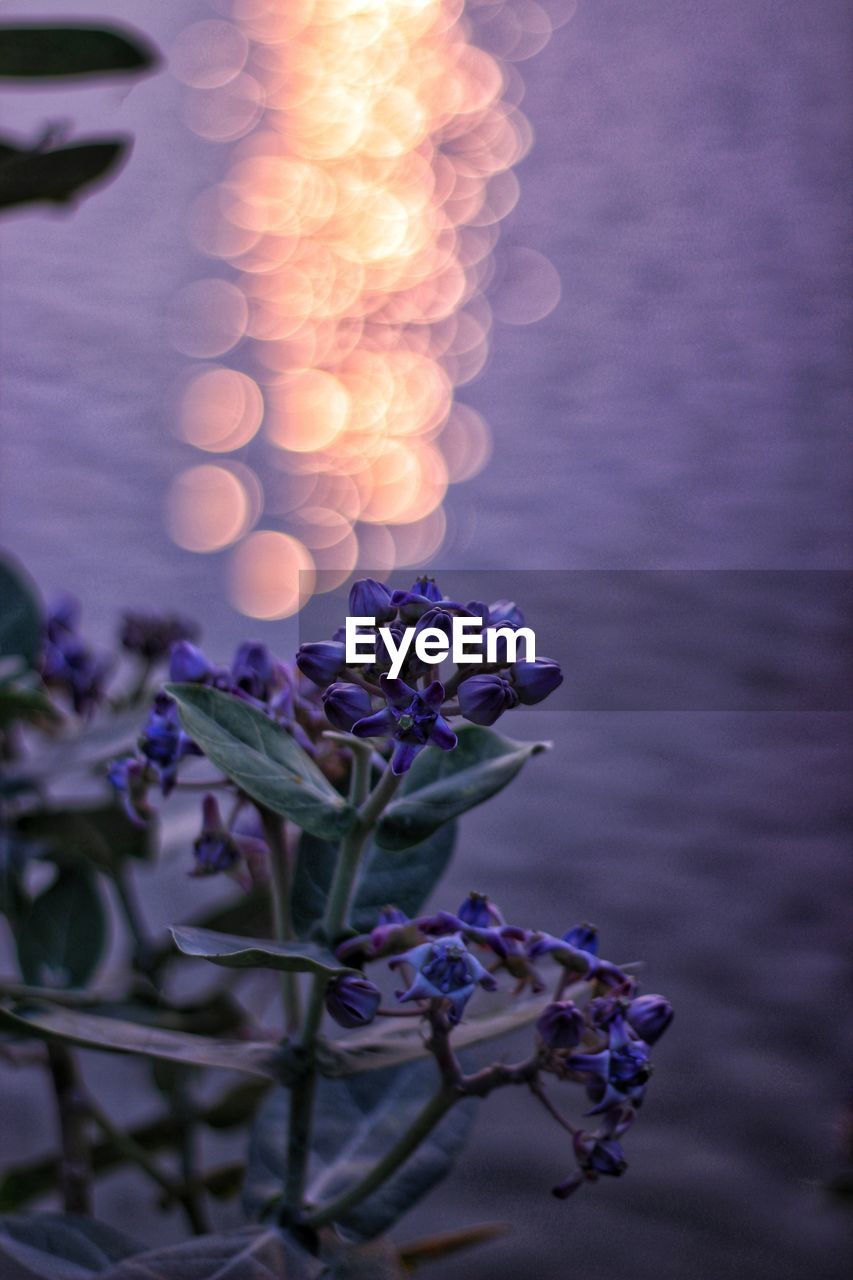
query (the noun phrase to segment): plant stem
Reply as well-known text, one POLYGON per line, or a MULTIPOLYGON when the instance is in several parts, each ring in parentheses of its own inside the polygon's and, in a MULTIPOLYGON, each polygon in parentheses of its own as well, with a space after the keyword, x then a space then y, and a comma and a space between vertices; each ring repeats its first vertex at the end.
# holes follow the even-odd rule
POLYGON ((48 1063, 53 1085, 59 1121, 62 1152, 60 1160, 60 1180, 65 1212, 91 1215, 91 1157, 89 1139, 86 1129, 87 1109, 73 1053, 68 1047, 56 1042, 48 1042, 46 1046, 48 1063))
MULTIPOLYGON (((349 914, 350 902, 366 841, 378 817, 400 783, 400 778, 394 775, 389 763, 375 788, 361 805, 352 828, 342 842, 339 857, 330 891, 323 923, 323 930, 329 944, 334 945, 346 927, 349 914)), ((354 758, 354 778, 359 770, 359 755, 354 758)))
POLYGON ((116 868, 113 878, 120 906, 134 943, 134 967, 152 979, 153 967, 152 962, 154 951, 153 944, 149 935, 128 869, 124 864, 116 868))
POLYGON ((387 1153, 364 1177, 324 1208, 306 1217, 306 1224, 316 1228, 337 1220, 348 1210, 366 1198, 383 1184, 412 1154, 458 1099, 456 1093, 442 1086, 427 1103, 410 1126, 387 1153))
MULTIPOLYGON (((258 806, 265 836, 270 852, 271 890, 275 935, 279 941, 291 941, 294 936, 291 908, 292 882, 292 863, 287 848, 283 819, 268 809, 258 806)), ((281 976, 285 1026, 286 1034, 292 1037, 300 1022, 300 997, 297 973, 284 971, 281 976)))

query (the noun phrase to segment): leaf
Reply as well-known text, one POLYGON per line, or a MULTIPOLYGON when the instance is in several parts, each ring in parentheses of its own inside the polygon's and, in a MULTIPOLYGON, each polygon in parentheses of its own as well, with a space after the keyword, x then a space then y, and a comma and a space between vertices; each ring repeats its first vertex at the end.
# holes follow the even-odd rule
POLYGON ((34 667, 38 659, 42 641, 42 613, 35 590, 23 572, 9 559, 4 557, 0 559, 0 659, 15 656, 24 658, 28 667, 34 667))
POLYGON ((282 971, 306 972, 328 978, 353 971, 350 967, 339 962, 333 953, 320 944, 309 942, 277 942, 266 939, 253 939, 185 926, 171 926, 171 932, 182 954, 203 959, 228 968, 264 968, 282 971))
POLYGON ((107 1225, 85 1217, 52 1213, 26 1213, 0 1216, 0 1272, 4 1280, 81 1280, 85 1277, 102 1274, 113 1264, 141 1251, 144 1247, 107 1225))
POLYGON ((139 1023, 94 1015, 55 1006, 13 1011, 0 1005, 0 1022, 21 1034, 46 1039, 54 1038, 102 1051, 136 1054, 200 1067, 232 1070, 272 1079, 280 1079, 277 1047, 269 1042, 224 1040, 147 1026, 139 1023))
MULTIPOLYGON (((370 841, 356 889, 351 923, 358 932, 367 932, 375 926, 379 912, 385 905, 395 905, 410 916, 416 915, 441 877, 452 856, 456 833, 455 824, 448 823, 419 844, 409 849, 405 857, 379 848, 370 841)), ((304 832, 300 839, 295 872, 292 902, 294 925, 299 936, 308 936, 316 923, 322 918, 338 855, 336 847, 304 832)))
MULTIPOLYGON (((426 1052, 423 1036, 418 1022, 399 1019, 386 1019, 350 1036, 345 1040, 324 1041, 319 1050, 319 1066, 323 1074, 330 1077, 368 1072, 399 1065, 423 1058, 426 1052)), ((520 1029, 533 1023, 553 998, 549 992, 510 1004, 498 1013, 467 1017, 453 1032, 453 1048, 460 1050, 491 1040, 520 1029)), ((585 990, 587 984, 579 983, 567 989, 565 999, 574 998, 585 990)))
POLYGON ((94 875, 83 867, 72 869, 61 869, 55 881, 34 900, 17 933, 18 957, 24 979, 32 985, 84 986, 96 968, 104 949, 107 937, 107 922, 101 897, 94 875))
POLYGON ((275 1229, 253 1227, 225 1234, 199 1236, 180 1244, 139 1254, 120 1263, 103 1274, 102 1280, 316 1280, 325 1272, 325 1265, 275 1229))
POLYGON ((0 730, 15 722, 25 722, 47 727, 60 721, 62 717, 47 695, 42 689, 21 683, 2 683, 0 687, 0 730))
MULTIPOLYGON (((394 1145, 436 1091, 437 1075, 434 1062, 426 1061, 391 1070, 334 1081, 321 1078, 317 1089, 314 1134, 307 1198, 315 1208, 329 1203, 362 1176, 394 1145)), ((390 1179, 365 1200, 341 1215, 338 1225, 361 1239, 374 1238, 389 1227, 447 1173, 466 1140, 477 1107, 475 1098, 456 1104, 390 1179)), ((248 1211, 258 1213, 269 1207, 281 1191, 287 1140, 288 1095, 284 1089, 275 1090, 258 1111, 251 1137, 245 1197, 248 1211)))
POLYGON ((321 838, 338 839, 350 829, 356 814, 290 734, 245 701, 220 691, 190 684, 170 685, 165 688, 176 700, 184 727, 212 762, 254 800, 321 838))
MULTIPOLYGON (((270 936, 273 931, 273 923, 269 889, 267 885, 259 885, 226 903, 217 905, 189 922, 187 927, 199 927, 242 936, 270 936)), ((171 961, 179 958, 170 939, 162 945, 158 944, 153 953, 152 964, 155 971, 171 961)))
POLYGON ((153 825, 139 827, 132 823, 122 808, 113 803, 97 805, 40 810, 23 816, 17 823, 17 829, 24 838, 44 842, 48 853, 60 864, 75 863, 95 866, 108 873, 114 873, 126 858, 149 860, 154 854, 153 825))
POLYGON ((71 27, 47 23, 35 25, 4 22, 0 27, 0 78, 51 78, 123 73, 140 73, 151 70, 160 60, 153 48, 134 33, 116 28, 78 25, 71 27))
POLYGON ((406 777, 402 790, 387 808, 378 825, 375 837, 377 845, 387 850, 403 850, 420 843, 442 825, 488 799, 508 784, 520 770, 529 757, 547 749, 547 743, 519 743, 503 737, 492 730, 467 724, 458 730, 458 745, 451 753, 430 749, 420 754, 406 777))
POLYGON ((85 189, 115 176, 129 153, 132 143, 126 136, 104 139, 96 139, 48 150, 19 150, 13 155, 6 154, 0 162, 0 210, 25 204, 45 202, 67 204, 82 194, 85 189))

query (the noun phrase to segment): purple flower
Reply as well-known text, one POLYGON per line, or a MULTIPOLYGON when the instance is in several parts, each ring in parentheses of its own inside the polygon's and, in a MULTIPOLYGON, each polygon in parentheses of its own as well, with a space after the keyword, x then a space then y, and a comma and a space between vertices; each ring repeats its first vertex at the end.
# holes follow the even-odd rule
POLYGON ((524 614, 514 601, 503 599, 490 603, 488 611, 488 624, 495 627, 509 626, 516 629, 524 625, 524 614))
POLYGON ((435 579, 422 575, 415 582, 412 586, 411 591, 414 594, 418 594, 434 602, 442 601, 443 596, 441 591, 437 585, 435 579))
POLYGON ((232 664, 231 673, 233 690, 240 692, 257 701, 264 702, 268 699, 275 672, 275 667, 267 646, 261 643, 245 642, 238 648, 232 664))
POLYGON ((138 744, 141 753, 149 762, 157 767, 162 792, 165 797, 170 793, 176 780, 178 764, 188 754, 201 754, 198 748, 182 730, 175 701, 168 695, 161 692, 155 696, 153 704, 138 744))
POLYGON ((385 585, 371 578, 366 578, 353 583, 349 595, 348 613, 350 617, 373 617, 377 625, 385 624, 395 619, 397 615, 397 608, 392 602, 391 593, 385 585))
POLYGON ((466 925, 481 929, 486 929, 495 924, 504 925, 503 915, 485 894, 472 891, 461 905, 457 913, 458 919, 466 925))
POLYGON ((493 725, 504 711, 515 707, 519 701, 519 696, 509 681, 497 674, 473 675, 459 685, 458 698, 462 715, 471 722, 485 726, 493 725))
POLYGON ((198 627, 193 623, 176 616, 151 615, 129 612, 124 614, 119 637, 121 645, 127 652, 133 653, 150 663, 158 662, 165 658, 175 644, 181 641, 195 639, 198 635, 198 627))
POLYGON ((364 977, 353 975, 342 975, 330 981, 325 992, 325 1005, 329 1014, 339 1025, 349 1028, 367 1025, 374 1020, 381 1001, 381 993, 378 987, 364 977))
POLYGON ((216 798, 209 793, 203 800, 201 832, 193 844, 195 866, 190 875, 198 877, 227 872, 233 869, 240 858, 240 851, 235 841, 223 823, 216 798))
POLYGON ((627 1021, 640 1038, 649 1045, 655 1044, 669 1027, 674 1015, 671 1004, 661 995, 649 994, 632 1000, 627 1011, 627 1021))
POLYGON ((321 696, 327 719, 335 728, 347 732, 351 731, 356 722, 371 715, 372 709, 371 696, 363 687, 354 684, 342 682, 336 682, 328 687, 321 696))
POLYGON ((598 932, 595 926, 587 923, 583 923, 570 929, 563 934, 563 940, 579 950, 589 953, 594 956, 598 955, 599 946, 598 939, 598 932))
POLYGON ((353 735, 365 738, 391 735, 396 743, 392 758, 392 772, 398 776, 407 772, 418 753, 429 743, 445 751, 452 750, 457 745, 457 738, 447 721, 439 714, 444 698, 444 689, 440 682, 434 681, 422 692, 417 692, 400 679, 391 679, 384 674, 379 678, 382 692, 386 699, 386 708, 356 722, 352 728, 353 735))
POLYGON ((145 826, 151 811, 146 799, 147 787, 145 776, 145 765, 133 755, 115 761, 110 764, 107 775, 108 780, 120 797, 125 813, 135 826, 145 826))
POLYGON ((573 1136, 573 1143, 579 1167, 584 1175, 590 1180, 594 1180, 599 1176, 621 1176, 628 1167, 620 1143, 613 1138, 601 1139, 590 1133, 580 1131, 573 1136))
POLYGON ((322 641, 300 645, 296 655, 296 662, 300 671, 317 686, 324 688, 339 678, 346 667, 345 643, 340 641, 322 641))
POLYGON ((563 677, 559 664, 548 658, 540 658, 533 661, 519 661, 510 666, 510 675, 521 703, 532 706, 542 701, 562 683, 563 677))
POLYGON ((450 1020, 454 1024, 460 1021, 466 1005, 478 984, 487 990, 495 990, 497 985, 494 978, 466 948, 463 938, 458 934, 437 941, 425 943, 389 962, 392 968, 406 963, 415 970, 415 977, 408 990, 396 996, 400 1002, 429 999, 446 999, 451 1003, 450 1020))
POLYGON ((213 668, 201 649, 187 640, 179 640, 171 648, 169 676, 173 682, 204 683, 213 676, 213 668))
POLYGON ((546 1047, 553 1050, 563 1050, 574 1049, 579 1044, 584 1026, 583 1013, 573 1001, 567 1000, 550 1003, 540 1016, 536 1024, 537 1032, 546 1047))
POLYGON ((543 933, 533 933, 527 942, 527 954, 533 961, 550 954, 556 962, 569 970, 588 975, 595 958, 589 953, 579 949, 564 939, 543 933))
POLYGON ((111 658, 99 656, 75 633, 79 618, 79 605, 71 596, 65 596, 58 601, 48 616, 45 629, 45 642, 40 664, 40 672, 46 684, 62 689, 70 699, 76 715, 88 715, 103 698, 105 682, 112 669, 113 663, 111 658))

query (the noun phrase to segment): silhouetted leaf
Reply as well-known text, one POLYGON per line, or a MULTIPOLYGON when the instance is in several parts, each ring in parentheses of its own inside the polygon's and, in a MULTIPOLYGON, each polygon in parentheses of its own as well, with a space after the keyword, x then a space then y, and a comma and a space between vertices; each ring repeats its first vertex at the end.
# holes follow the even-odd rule
POLYGON ((34 588, 22 570, 10 560, 4 557, 0 561, 0 658, 21 657, 29 668, 35 666, 40 652, 42 641, 42 619, 41 608, 34 588))
POLYGON ((0 1216, 0 1274, 4 1280, 82 1280, 87 1276, 101 1275, 114 1264, 139 1252, 145 1247, 107 1225, 85 1217, 52 1213, 26 1213, 0 1216))
MULTIPOLYGON (((421 843, 407 850, 405 858, 394 852, 380 849, 370 841, 357 885, 351 919, 352 926, 359 932, 367 932, 375 926, 380 909, 387 905, 395 905, 411 917, 418 913, 451 860, 456 834, 455 824, 447 823, 421 843)), ((292 908, 295 929, 300 936, 307 936, 323 915, 338 855, 336 846, 303 832, 300 840, 293 887, 292 908)))
POLYGON ((192 684, 166 685, 167 691, 175 698, 184 727, 212 762, 253 799, 321 838, 339 839, 352 825, 356 814, 290 734, 246 702, 230 694, 192 684))
POLYGON ((42 688, 17 682, 0 684, 0 730, 13 723, 28 723, 45 727, 59 722, 62 718, 59 712, 42 688))
POLYGON ((123 73, 139 74, 153 69, 159 63, 159 56, 152 46, 131 31, 114 27, 79 25, 69 26, 50 23, 28 24, 3 22, 0 26, 0 78, 58 78, 123 73))
POLYGON ((18 932, 17 947, 19 961, 25 980, 32 985, 84 986, 99 962, 106 942, 107 924, 102 901, 94 874, 81 867, 73 869, 61 869, 55 881, 35 899, 18 932))
POLYGON ((124 1020, 98 1016, 58 1007, 13 1010, 0 1006, 0 1022, 21 1034, 50 1039, 54 1038, 91 1048, 110 1052, 129 1053, 183 1063, 187 1065, 232 1070, 273 1079, 279 1078, 276 1046, 267 1042, 223 1040, 155 1028, 124 1020))
POLYGON ((317 1280, 326 1270, 325 1265, 273 1228, 245 1228, 229 1234, 200 1236, 177 1245, 138 1254, 105 1272, 101 1280, 317 1280))
POLYGON ((458 729, 458 745, 453 751, 444 752, 434 748, 422 751, 407 775, 401 790, 387 808, 378 825, 375 836, 376 844, 385 849, 402 850, 420 843, 444 823, 460 815, 494 795, 511 781, 530 757, 546 749, 547 743, 519 743, 503 737, 490 729, 467 724, 458 729))
POLYGON ((20 150, 14 155, 7 154, 0 159, 0 210, 27 204, 45 202, 63 205, 80 196, 84 191, 115 176, 130 150, 131 140, 125 136, 72 144, 48 150, 20 150))
POLYGON ((352 971, 349 967, 339 962, 333 953, 320 944, 309 942, 277 942, 265 939, 253 939, 185 926, 172 926, 171 930, 177 946, 183 954, 202 959, 230 968, 264 968, 282 971, 305 972, 329 978, 352 971))
POLYGON ((18 820, 17 829, 24 838, 42 843, 48 856, 54 856, 59 864, 78 863, 97 867, 106 872, 114 872, 126 858, 146 860, 153 856, 155 826, 139 827, 132 823, 123 810, 115 804, 37 810, 18 820))

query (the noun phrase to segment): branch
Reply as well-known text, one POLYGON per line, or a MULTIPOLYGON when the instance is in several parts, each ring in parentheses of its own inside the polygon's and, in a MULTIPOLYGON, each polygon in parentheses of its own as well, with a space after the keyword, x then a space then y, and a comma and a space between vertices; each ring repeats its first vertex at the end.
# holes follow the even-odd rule
POLYGON ((86 1129, 87 1109, 73 1053, 67 1046, 49 1041, 46 1046, 48 1064, 52 1080, 60 1128, 61 1150, 59 1172, 65 1212, 86 1215, 92 1214, 91 1184, 91 1156, 89 1140, 86 1129))

